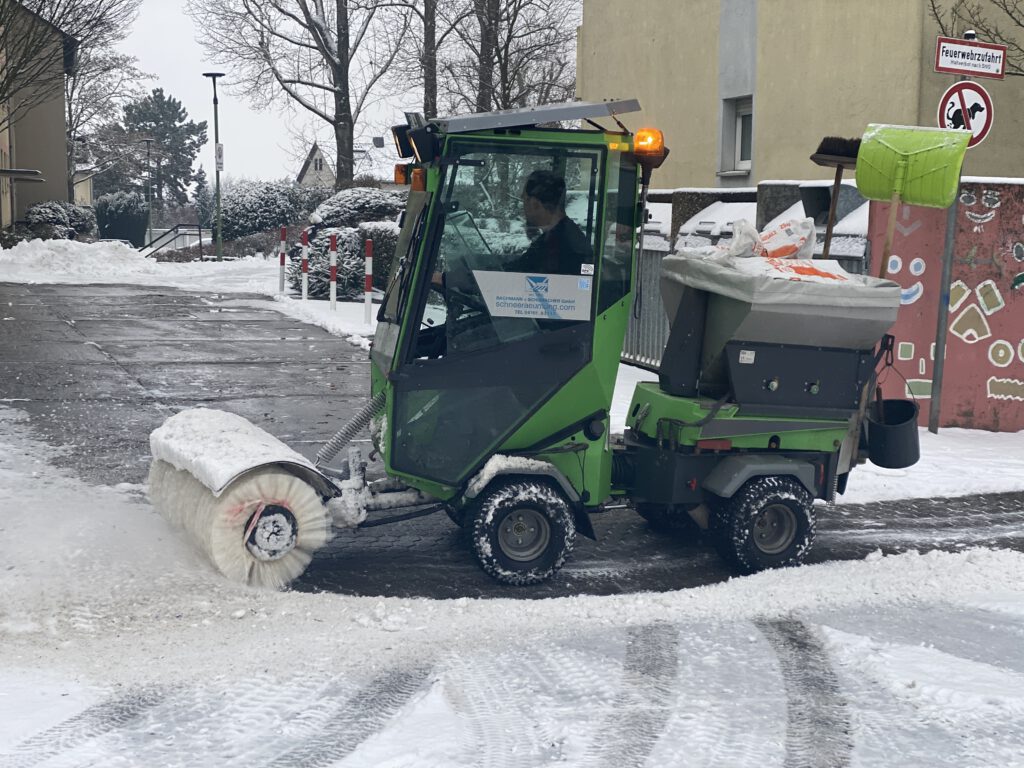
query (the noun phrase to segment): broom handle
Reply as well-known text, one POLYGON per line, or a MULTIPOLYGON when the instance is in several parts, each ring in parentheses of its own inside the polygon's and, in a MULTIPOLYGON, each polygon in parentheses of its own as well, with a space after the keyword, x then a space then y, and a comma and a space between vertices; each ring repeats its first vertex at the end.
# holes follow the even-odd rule
POLYGON ((888 221, 881 262, 878 271, 878 278, 886 279, 887 273, 888 263, 891 257, 897 220, 897 215, 901 200, 900 191, 894 192, 891 200, 888 221))
POLYGON ((838 200, 843 172, 843 167, 841 164, 836 166, 836 172, 831 199, 825 236, 822 258, 827 260, 829 257, 830 247, 833 229, 835 221, 838 200))

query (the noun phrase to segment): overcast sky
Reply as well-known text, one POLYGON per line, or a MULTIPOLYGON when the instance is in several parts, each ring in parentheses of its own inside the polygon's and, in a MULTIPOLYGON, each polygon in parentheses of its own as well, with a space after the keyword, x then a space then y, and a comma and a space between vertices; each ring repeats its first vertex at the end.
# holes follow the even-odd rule
MULTIPOLYGON (((214 128, 211 81, 201 75, 206 71, 226 71, 222 67, 205 59, 203 50, 197 42, 193 21, 185 14, 183 0, 143 0, 139 16, 128 38, 119 46, 122 51, 139 58, 139 68, 154 75, 147 88, 162 87, 167 94, 181 101, 192 120, 208 122, 209 142, 202 149, 198 160, 205 168, 212 183, 214 175, 214 128)), ((225 149, 225 176, 267 179, 297 176, 303 158, 295 158, 291 146, 294 140, 286 121, 296 118, 278 114, 276 109, 260 112, 253 110, 246 101, 221 86, 232 78, 229 74, 218 82, 220 138, 225 149)), ((409 100, 400 98, 394 103, 384 103, 369 111, 360 126, 364 134, 358 144, 369 145, 369 135, 385 133, 388 126, 402 121, 402 102, 409 100)), ((359 170, 371 170, 367 163, 375 165, 394 163, 389 150, 387 158, 382 155, 367 159, 359 170)), ((333 146, 321 136, 321 145, 333 161, 333 146)), ((416 109, 418 98, 412 97, 411 105, 404 108, 416 109)))
MULTIPOLYGON (((212 182, 214 166, 214 128, 211 81, 201 75, 205 71, 217 71, 218 67, 204 59, 202 50, 196 41, 193 22, 183 11, 183 3, 178 0, 144 0, 137 20, 130 34, 120 47, 124 52, 138 57, 140 69, 156 76, 147 88, 162 87, 166 94, 179 98, 192 120, 208 122, 209 143, 201 150, 199 160, 205 167, 212 182)), ((289 137, 283 119, 272 111, 258 113, 237 97, 223 91, 218 81, 220 137, 225 147, 225 174, 232 176, 271 179, 297 175, 299 168, 288 156, 289 137)))

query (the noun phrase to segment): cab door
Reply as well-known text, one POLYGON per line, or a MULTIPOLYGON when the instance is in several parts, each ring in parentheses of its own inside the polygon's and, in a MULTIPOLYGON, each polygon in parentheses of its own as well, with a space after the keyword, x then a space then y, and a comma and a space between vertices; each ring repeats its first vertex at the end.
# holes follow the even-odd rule
MULTIPOLYGON (((439 217, 427 263, 426 276, 411 315, 417 330, 408 334, 394 373, 390 463, 392 470, 452 486, 462 484, 533 412, 592 360, 596 258, 606 150, 600 145, 589 147, 464 138, 451 139, 443 162, 446 167, 436 204, 439 217), (522 257, 543 232, 531 231, 525 224, 521 194, 526 178, 535 170, 552 171, 565 180, 565 226, 575 226, 588 244, 591 258, 580 260, 573 274, 522 271, 522 257)), ((552 433, 565 425, 552 424, 552 433)))

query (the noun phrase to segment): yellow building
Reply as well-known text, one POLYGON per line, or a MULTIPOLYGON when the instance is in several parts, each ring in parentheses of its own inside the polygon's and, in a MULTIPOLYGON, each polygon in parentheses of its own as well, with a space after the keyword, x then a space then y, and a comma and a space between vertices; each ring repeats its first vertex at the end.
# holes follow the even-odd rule
MULTIPOLYGON (((657 187, 750 187, 765 179, 829 178, 835 171, 816 166, 807 159, 825 136, 859 137, 869 122, 936 126, 942 93, 958 78, 933 71, 938 27, 931 17, 929 0, 649 0, 627 3, 604 0, 583 0, 583 16, 578 41, 578 97, 584 100, 637 97, 644 109, 643 118, 631 120, 635 128, 641 121, 663 129, 672 154, 656 176, 657 187)), ((1024 155, 1017 132, 1024 119, 1024 78, 1008 77, 1004 80, 978 79, 992 97, 995 116, 987 139, 968 153, 963 173, 981 176, 1024 176, 1024 155)))
POLYGON ((65 102, 62 76, 73 68, 78 42, 19 4, 14 4, 16 15, 9 17, 13 24, 24 25, 13 34, 5 34, 0 39, 9 40, 16 46, 27 40, 32 41, 31 46, 16 53, 0 50, 0 66, 16 59, 23 63, 26 49, 45 60, 34 74, 37 82, 45 82, 46 86, 14 83, 7 102, 0 102, 0 118, 4 127, 0 130, 0 227, 6 228, 23 217, 26 209, 39 202, 68 199, 65 102), (10 174, 11 169, 40 171, 37 177, 10 174), (8 126, 7 117, 13 113, 13 122, 8 126))

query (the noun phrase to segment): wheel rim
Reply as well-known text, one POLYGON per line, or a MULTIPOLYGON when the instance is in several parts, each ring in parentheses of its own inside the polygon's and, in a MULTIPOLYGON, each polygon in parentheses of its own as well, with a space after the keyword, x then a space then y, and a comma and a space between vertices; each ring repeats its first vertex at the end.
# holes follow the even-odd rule
POLYGON ((267 505, 252 515, 246 526, 247 534, 245 544, 250 553, 260 561, 275 561, 287 555, 297 544, 297 520, 289 509, 279 505, 267 505))
POLYGON ((547 549, 551 539, 550 524, 545 516, 536 510, 529 508, 517 508, 509 513, 502 521, 498 529, 498 544, 503 554, 511 560, 518 562, 528 562, 535 559, 547 549))
POLYGON ((780 554, 790 546, 795 537, 797 526, 796 516, 790 507, 781 503, 767 505, 757 516, 754 521, 753 532, 753 540, 758 549, 765 554, 774 555, 780 554))

